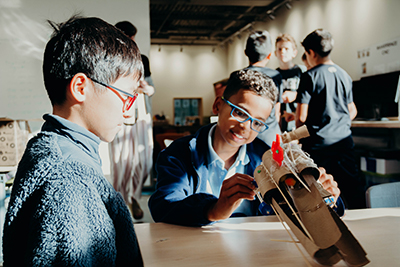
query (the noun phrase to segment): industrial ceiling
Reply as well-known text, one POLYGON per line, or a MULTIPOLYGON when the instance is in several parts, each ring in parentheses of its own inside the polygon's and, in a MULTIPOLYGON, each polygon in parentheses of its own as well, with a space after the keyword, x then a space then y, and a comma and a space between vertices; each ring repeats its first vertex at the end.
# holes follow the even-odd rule
POLYGON ((280 8, 291 8, 291 0, 150 0, 150 17, 151 39, 151 44, 168 45, 222 45, 230 40, 233 36, 241 37, 241 33, 252 28, 252 25, 256 22, 260 22, 274 19, 276 15, 275 11, 280 8))

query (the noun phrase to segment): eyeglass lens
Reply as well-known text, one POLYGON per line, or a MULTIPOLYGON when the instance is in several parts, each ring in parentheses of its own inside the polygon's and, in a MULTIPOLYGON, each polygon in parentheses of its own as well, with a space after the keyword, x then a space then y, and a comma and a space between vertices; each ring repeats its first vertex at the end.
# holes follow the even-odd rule
POLYGON ((131 108, 138 96, 138 94, 137 92, 132 95, 132 96, 122 90, 105 83, 100 82, 92 78, 91 79, 92 81, 97 83, 111 90, 117 94, 120 97, 124 104, 123 108, 123 112, 125 112, 129 110, 131 108), (120 93, 124 94, 127 98, 125 99, 122 98, 120 94, 120 93))
POLYGON ((137 94, 135 94, 134 97, 129 97, 128 95, 128 98, 125 102, 124 111, 128 111, 131 108, 137 97, 137 94))
POLYGON ((244 122, 250 119, 251 121, 251 128, 254 130, 259 132, 264 131, 265 128, 266 130, 266 125, 257 120, 253 118, 249 117, 249 115, 243 112, 239 109, 235 107, 233 107, 231 114, 234 118, 240 122, 244 122))

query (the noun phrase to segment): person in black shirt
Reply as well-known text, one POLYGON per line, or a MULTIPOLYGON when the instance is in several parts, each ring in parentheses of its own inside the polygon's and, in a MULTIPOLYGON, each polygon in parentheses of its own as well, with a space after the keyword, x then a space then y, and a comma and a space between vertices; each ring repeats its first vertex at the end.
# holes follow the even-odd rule
POLYGON ((296 109, 296 105, 295 101, 297 93, 297 89, 300 81, 300 77, 303 72, 306 71, 306 66, 294 64, 293 60, 298 54, 296 42, 292 36, 288 34, 280 34, 277 38, 275 44, 275 54, 279 61, 279 68, 277 68, 282 77, 281 90, 282 88, 282 98, 283 102, 281 105, 281 114, 280 125, 282 131, 292 131, 295 127, 294 114, 296 109))
MULTIPOLYGON (((145 94, 146 109, 149 114, 152 110, 151 105, 151 97, 155 92, 154 84, 152 79, 151 76, 150 65, 148 57, 145 55, 141 54, 141 57, 144 68, 144 77, 145 78, 140 81, 140 87, 141 92, 145 94)), ((123 32, 134 41, 135 41, 135 37, 137 33, 137 28, 131 23, 127 21, 123 21, 116 23, 116 25, 115 26, 123 32)))
MULTIPOLYGON (((136 220, 143 219, 144 213, 139 204, 138 199, 141 194, 141 190, 145 180, 148 177, 142 177, 138 174, 127 182, 125 180, 121 182, 121 176, 124 179, 130 179, 127 168, 122 170, 114 165, 118 163, 123 164, 123 159, 127 160, 127 164, 133 164, 129 157, 127 158, 121 159, 120 154, 123 153, 122 147, 124 147, 123 143, 130 146, 134 142, 133 137, 135 135, 128 131, 129 134, 123 135, 115 139, 113 143, 112 142, 110 152, 118 156, 111 155, 111 162, 113 162, 113 168, 111 172, 113 179, 113 184, 116 190, 122 191, 126 202, 133 216, 136 220), (125 185, 128 183, 132 183, 131 187, 125 185)), ((144 69, 144 77, 139 82, 139 93, 143 93, 145 102, 146 113, 152 113, 151 97, 155 92, 154 86, 151 75, 149 59, 145 55, 141 54, 141 57, 144 69)), ((137 28, 131 23, 127 21, 120 21, 114 25, 130 38, 134 41, 137 33, 137 28)), ((132 126, 136 123, 136 118, 133 117, 132 119, 125 122, 123 127, 129 127, 132 132, 136 129, 132 126)), ((142 123, 136 125, 141 131, 146 132, 148 127, 152 130, 151 126, 142 123)), ((150 146, 148 143, 145 143, 146 148, 150 146)))
POLYGON ((265 142, 271 147, 272 143, 276 138, 276 134, 282 134, 279 124, 280 112, 280 105, 282 101, 281 81, 282 79, 280 73, 276 70, 266 67, 266 66, 270 59, 272 50, 272 43, 270 35, 267 31, 253 31, 249 36, 246 43, 245 53, 249 60, 250 65, 246 69, 250 69, 261 72, 266 75, 273 79, 275 84, 278 89, 278 101, 274 106, 269 116, 266 121, 268 128, 265 132, 259 134, 258 137, 265 142))
POLYGON ((309 153, 318 166, 324 167, 328 173, 332 173, 340 186, 343 198, 348 208, 365 208, 364 188, 359 180, 359 174, 353 151, 354 147, 351 130, 351 120, 355 118, 357 111, 352 94, 352 79, 345 71, 331 60, 330 53, 333 47, 333 39, 330 33, 323 29, 317 29, 308 35, 302 42, 307 61, 312 68, 302 75, 297 93, 296 127, 306 124, 311 136, 301 140, 303 150, 309 153))

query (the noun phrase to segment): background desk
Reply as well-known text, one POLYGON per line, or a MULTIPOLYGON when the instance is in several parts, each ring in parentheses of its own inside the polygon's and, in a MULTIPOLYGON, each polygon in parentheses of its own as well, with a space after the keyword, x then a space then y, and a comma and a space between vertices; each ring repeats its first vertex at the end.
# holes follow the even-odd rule
POLYGON ((362 147, 368 149, 400 149, 400 121, 352 121, 351 128, 353 137, 356 147, 362 147))
MULTIPOLYGON (((291 240, 276 216, 233 218, 209 226, 197 228, 158 223, 134 224, 144 262, 146 267, 157 266, 172 266, 176 267, 185 266, 267 266, 298 267, 307 266, 300 253, 293 243, 273 241, 272 239, 285 240, 291 240)), ((371 263, 366 266, 400 266, 400 208, 386 208, 382 209, 348 210, 344 218, 346 224, 364 248, 371 263)), ((347 266, 344 262, 340 261, 336 266, 347 266)), ((309 255, 304 251, 307 258, 311 261, 309 255)), ((320 266, 312 262, 312 266, 320 266)))
POLYGON ((400 128, 400 121, 398 120, 380 121, 361 121, 353 120, 351 124, 352 127, 365 128, 400 128))
MULTIPOLYGON (((360 167, 363 160, 365 166, 365 159, 361 159, 362 157, 372 159, 382 159, 391 161, 395 160, 400 161, 400 121, 352 121, 352 134, 355 145, 355 157, 360 167)), ((362 174, 361 178, 365 183, 365 191, 369 187, 376 184, 391 182, 400 181, 400 173, 392 172, 390 171, 378 174, 376 172, 372 164, 370 169, 366 167, 362 170, 370 171, 362 174)))

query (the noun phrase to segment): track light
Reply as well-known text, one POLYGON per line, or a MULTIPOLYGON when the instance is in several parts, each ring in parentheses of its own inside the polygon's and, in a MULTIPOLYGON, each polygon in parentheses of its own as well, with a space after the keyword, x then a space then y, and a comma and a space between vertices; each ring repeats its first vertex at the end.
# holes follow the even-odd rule
POLYGON ((285 5, 288 10, 290 10, 292 7, 290 3, 291 2, 286 2, 285 5))
POLYGON ((274 20, 275 18, 274 10, 272 9, 270 10, 269 10, 266 12, 268 16, 271 20, 274 20))
POLYGON ((274 20, 275 19, 275 15, 273 13, 269 13, 268 16, 271 20, 274 20))

